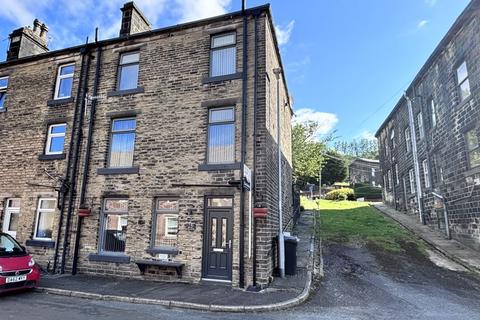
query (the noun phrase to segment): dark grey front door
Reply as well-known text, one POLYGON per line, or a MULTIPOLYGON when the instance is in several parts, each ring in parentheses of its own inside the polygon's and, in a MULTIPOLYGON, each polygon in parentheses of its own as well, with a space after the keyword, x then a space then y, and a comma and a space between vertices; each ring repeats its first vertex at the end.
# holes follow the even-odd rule
POLYGON ((232 276, 232 251, 233 229, 233 210, 230 208, 207 208, 205 213, 204 246, 203 269, 203 278, 218 280, 231 280, 232 276))

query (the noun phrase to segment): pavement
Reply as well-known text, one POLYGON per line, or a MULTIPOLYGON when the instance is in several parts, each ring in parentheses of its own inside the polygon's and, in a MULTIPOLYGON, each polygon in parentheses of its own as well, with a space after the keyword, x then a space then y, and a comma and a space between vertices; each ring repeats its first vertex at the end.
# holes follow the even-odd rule
POLYGON ((251 311, 269 311, 289 308, 303 303, 309 296, 312 283, 312 272, 314 264, 314 257, 320 257, 319 253, 314 255, 314 212, 303 212, 297 224, 292 233, 300 239, 297 249, 297 275, 282 278, 275 278, 274 282, 266 289, 259 292, 250 292, 229 286, 209 283, 193 284, 166 282, 160 282, 81 275, 47 275, 42 278, 38 291, 77 298, 156 305, 210 311, 246 312, 251 311))
POLYGON ((382 203, 376 203, 372 205, 383 213, 396 221, 423 240, 431 246, 449 258, 460 264, 472 272, 480 273, 480 252, 468 247, 453 239, 446 239, 445 235, 436 230, 426 225, 423 225, 419 222, 417 217, 400 212, 382 203))

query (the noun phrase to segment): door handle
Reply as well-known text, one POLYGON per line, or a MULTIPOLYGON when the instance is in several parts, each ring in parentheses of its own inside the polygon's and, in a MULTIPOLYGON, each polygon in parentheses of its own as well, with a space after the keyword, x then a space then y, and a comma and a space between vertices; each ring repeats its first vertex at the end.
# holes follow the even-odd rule
POLYGON ((232 240, 230 239, 228 243, 228 247, 231 248, 232 240))

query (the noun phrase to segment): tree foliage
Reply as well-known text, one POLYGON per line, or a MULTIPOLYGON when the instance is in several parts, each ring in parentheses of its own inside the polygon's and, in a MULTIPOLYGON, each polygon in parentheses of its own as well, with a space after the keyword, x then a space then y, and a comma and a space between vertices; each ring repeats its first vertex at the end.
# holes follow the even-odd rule
POLYGON ((322 184, 332 185, 336 182, 340 182, 344 181, 347 176, 348 172, 347 167, 347 163, 343 156, 337 152, 333 151, 327 151, 326 154, 323 165, 322 174, 322 184))
POLYGON ((377 140, 363 138, 361 139, 356 139, 349 141, 338 141, 334 143, 334 149, 339 152, 345 155, 352 157, 356 157, 372 159, 378 159, 379 157, 377 140))

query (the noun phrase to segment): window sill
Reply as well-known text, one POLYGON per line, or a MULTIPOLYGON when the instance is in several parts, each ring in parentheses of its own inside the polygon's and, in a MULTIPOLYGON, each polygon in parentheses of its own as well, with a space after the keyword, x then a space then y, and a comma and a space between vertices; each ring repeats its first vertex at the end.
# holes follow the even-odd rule
POLYGON ((130 256, 129 256, 122 254, 114 255, 116 254, 99 254, 95 253, 94 255, 93 253, 88 256, 89 261, 109 262, 114 263, 130 263, 130 256))
POLYGON ((239 170, 241 167, 240 163, 230 163, 228 164, 200 164, 198 167, 198 171, 210 171, 229 170, 239 170))
POLYGON ((174 247, 162 246, 164 247, 160 247, 150 248, 145 251, 153 255, 156 254, 166 254, 177 255, 178 253, 178 249, 174 247))
POLYGON ((38 156, 38 160, 42 161, 57 160, 63 160, 66 158, 66 154, 64 153, 60 154, 42 154, 38 156))
POLYGON ((144 87, 138 87, 134 89, 120 90, 116 90, 107 92, 107 97, 121 96, 135 94, 140 93, 144 93, 144 87))
POLYGON ((207 77, 202 79, 202 84, 206 84, 231 80, 241 79, 243 75, 243 73, 241 72, 237 72, 237 73, 226 75, 221 76, 207 77))
POLYGON ((139 172, 139 167, 130 167, 126 168, 98 168, 97 170, 97 174, 102 175, 108 175, 127 174, 138 174, 139 172))
POLYGON ((68 98, 56 99, 48 100, 47 102, 47 106, 53 107, 56 106, 64 105, 70 103, 74 101, 74 98, 72 97, 68 98))
POLYGON ((47 240, 27 240, 25 243, 26 246, 36 247, 53 248, 55 247, 55 241, 47 240))

